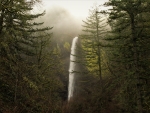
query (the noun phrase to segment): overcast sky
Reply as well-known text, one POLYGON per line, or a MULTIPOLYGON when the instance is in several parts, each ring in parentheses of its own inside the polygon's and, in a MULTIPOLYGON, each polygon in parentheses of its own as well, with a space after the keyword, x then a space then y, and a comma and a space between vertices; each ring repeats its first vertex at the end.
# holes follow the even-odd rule
POLYGON ((39 18, 40 23, 41 21, 44 22, 44 26, 47 26, 54 27, 52 30, 53 34, 54 32, 54 37, 59 37, 57 38, 65 40, 64 39, 63 37, 69 37, 71 38, 79 35, 81 31, 83 23, 82 20, 86 20, 86 19, 89 15, 89 9, 90 9, 95 5, 102 5, 103 3, 109 1, 107 0, 42 0, 42 6, 41 4, 37 5, 37 6, 33 12, 41 12, 44 10, 46 10, 46 15, 45 15, 41 18, 39 18))
POLYGON ((42 0, 43 2, 43 8, 47 10, 51 8, 51 7, 55 7, 55 6, 64 8, 68 11, 74 16, 77 18, 81 18, 83 19, 88 16, 89 9, 95 4, 100 5, 109 0, 42 0))

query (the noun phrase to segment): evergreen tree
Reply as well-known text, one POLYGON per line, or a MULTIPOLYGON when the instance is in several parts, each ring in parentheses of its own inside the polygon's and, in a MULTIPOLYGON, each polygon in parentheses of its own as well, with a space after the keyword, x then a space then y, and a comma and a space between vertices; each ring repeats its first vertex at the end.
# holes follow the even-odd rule
POLYGON ((38 53, 35 51, 37 46, 42 47, 44 46, 42 45, 37 45, 38 40, 40 40, 42 36, 43 37, 49 37, 49 34, 45 32, 53 28, 44 27, 46 28, 39 27, 44 23, 37 23, 33 20, 45 14, 45 12, 38 14, 32 14, 31 12, 35 3, 40 2, 37 0, 26 1, 24 0, 1 0, 0 7, 0 93, 0 111, 3 112, 9 111, 14 112, 31 112, 29 113, 36 112, 41 112, 41 108, 37 105, 35 104, 38 102, 35 102, 39 95, 37 95, 40 89, 37 81, 38 75, 37 71, 41 70, 39 66, 41 65, 40 63, 42 59, 41 58, 42 53, 38 53), (36 64, 36 60, 35 57, 37 57, 38 55, 38 64, 36 64), (34 96, 35 94, 35 98, 31 98, 34 96), (34 67, 38 66, 38 68, 34 67))
POLYGON ((139 113, 148 112, 148 108, 146 104, 144 104, 149 102, 146 95, 149 91, 149 88, 147 87, 148 83, 145 82, 149 79, 149 71, 147 70, 149 63, 148 57, 144 57, 146 52, 149 57, 149 50, 148 48, 149 44, 149 34, 147 31, 149 28, 149 20, 145 18, 145 14, 149 14, 149 1, 145 0, 129 0, 131 1, 123 0, 118 1, 116 0, 108 0, 110 1, 105 4, 107 6, 111 6, 112 8, 109 13, 108 11, 109 17, 109 22, 112 29, 112 33, 111 37, 106 40, 110 40, 108 41, 112 43, 111 49, 110 49, 112 52, 111 63, 113 66, 115 74, 116 75, 121 87, 120 92, 120 99, 119 97, 120 104, 122 108, 122 111, 127 112, 137 112, 139 113))
POLYGON ((89 71, 89 72, 93 73, 93 75, 99 76, 100 82, 102 85, 102 65, 104 70, 105 65, 104 62, 103 64, 104 60, 102 61, 103 52, 105 52, 102 49, 102 42, 104 38, 104 36, 106 32, 105 27, 106 29, 106 25, 104 17, 101 13, 98 12, 98 7, 93 8, 95 9, 90 10, 90 12, 89 17, 85 20, 87 21, 83 21, 84 25, 83 26, 83 34, 79 37, 81 37, 81 42, 83 50, 85 56, 85 60, 86 66, 89 71))

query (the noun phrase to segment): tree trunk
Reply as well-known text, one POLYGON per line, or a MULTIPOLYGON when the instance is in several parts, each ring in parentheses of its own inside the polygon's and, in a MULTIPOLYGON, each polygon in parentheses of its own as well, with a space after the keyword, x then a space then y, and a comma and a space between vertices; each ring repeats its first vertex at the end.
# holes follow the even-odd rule
POLYGON ((138 65, 139 60, 138 56, 137 43, 137 38, 135 32, 136 34, 135 29, 135 21, 134 14, 132 13, 128 14, 130 15, 131 23, 131 30, 132 36, 133 50, 132 49, 133 53, 133 57, 134 61, 133 64, 134 62, 133 67, 135 73, 136 81, 136 89, 137 101, 138 113, 143 113, 142 100, 140 88, 140 82, 139 67, 139 63, 138 65))
POLYGON ((97 36, 98 46, 97 44, 98 50, 98 64, 99 70, 100 84, 102 89, 103 87, 102 78, 101 65, 101 52, 99 42, 100 42, 99 35, 99 31, 98 27, 99 29, 99 24, 97 14, 99 12, 96 12, 96 26, 97 32, 97 36))

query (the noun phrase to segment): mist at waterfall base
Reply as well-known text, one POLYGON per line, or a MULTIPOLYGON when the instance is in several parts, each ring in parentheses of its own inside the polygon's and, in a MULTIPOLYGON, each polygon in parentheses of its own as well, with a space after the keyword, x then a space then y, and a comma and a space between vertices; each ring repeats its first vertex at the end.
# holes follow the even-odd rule
POLYGON ((77 57, 77 51, 78 37, 75 37, 72 42, 71 50, 70 59, 69 75, 69 79, 68 94, 68 102, 73 96, 74 91, 75 77, 76 73, 75 73, 77 70, 77 61, 76 63, 77 57))

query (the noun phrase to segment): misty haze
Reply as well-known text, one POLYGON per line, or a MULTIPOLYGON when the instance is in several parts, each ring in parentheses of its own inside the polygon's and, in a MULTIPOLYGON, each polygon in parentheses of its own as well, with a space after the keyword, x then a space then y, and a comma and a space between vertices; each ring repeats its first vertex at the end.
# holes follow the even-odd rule
POLYGON ((150 1, 146 0, 73 0, 5 0, 1 0, 0 3, 0 113, 150 113, 150 87, 149 89, 150 81, 150 40, 149 36, 150 32, 150 9, 150 1))

